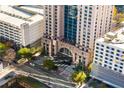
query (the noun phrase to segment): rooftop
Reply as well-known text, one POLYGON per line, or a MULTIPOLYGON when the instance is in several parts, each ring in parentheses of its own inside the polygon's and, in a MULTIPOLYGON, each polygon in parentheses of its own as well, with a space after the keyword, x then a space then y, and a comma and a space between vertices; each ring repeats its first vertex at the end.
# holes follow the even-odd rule
POLYGON ((26 11, 22 9, 22 10, 17 9, 13 6, 9 6, 3 5, 4 6, 0 6, 0 17, 1 19, 0 20, 5 22, 10 23, 16 26, 19 26, 24 23, 28 23, 31 24, 39 20, 43 19, 43 16, 35 12, 35 9, 34 11, 33 9, 34 12, 31 13, 30 11, 26 11))
POLYGON ((123 28, 121 29, 120 29, 114 32, 109 32, 105 34, 103 38, 98 39, 97 41, 106 43, 107 44, 111 44, 109 45, 115 46, 121 48, 123 48, 124 50, 124 28, 123 28))
POLYGON ((32 12, 37 13, 43 15, 43 8, 41 7, 36 7, 29 5, 26 6, 24 5, 20 6, 18 6, 18 8, 23 9, 23 10, 32 12))

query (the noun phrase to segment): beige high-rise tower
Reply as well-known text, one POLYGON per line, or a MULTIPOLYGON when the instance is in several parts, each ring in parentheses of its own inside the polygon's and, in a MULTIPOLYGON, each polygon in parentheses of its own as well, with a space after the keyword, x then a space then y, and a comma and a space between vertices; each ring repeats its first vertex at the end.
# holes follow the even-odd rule
POLYGON ((44 5, 45 17, 45 37, 47 37, 47 41, 44 41, 44 47, 48 47, 46 48, 45 48, 51 56, 56 54, 59 51, 60 47, 66 48, 68 51, 67 55, 71 53, 73 55, 72 58, 74 63, 76 63, 80 61, 87 65, 90 61, 91 63, 92 55, 94 50, 95 40, 100 37, 101 37, 107 32, 111 31, 112 16, 113 10, 113 6, 111 5, 71 5, 67 6, 55 5, 46 5, 45 7, 44 5), (60 42, 64 42, 61 40, 64 39, 65 45, 66 46, 59 45, 59 42, 60 42), (73 48, 69 47, 69 43, 73 48), (72 44, 71 41, 74 41, 72 46, 72 44), (60 41, 58 42, 56 42, 58 40, 60 41), (71 38, 72 40, 70 40, 71 38), (70 42, 67 42, 68 41, 70 42), (71 52, 72 51, 74 52, 71 52), (78 51, 80 52, 77 52, 78 51))

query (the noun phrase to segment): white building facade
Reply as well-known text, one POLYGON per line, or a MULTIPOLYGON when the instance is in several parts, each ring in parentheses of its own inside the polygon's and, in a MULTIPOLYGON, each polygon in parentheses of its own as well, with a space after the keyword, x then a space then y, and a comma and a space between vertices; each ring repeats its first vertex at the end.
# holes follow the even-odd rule
POLYGON ((0 60, 0 71, 3 70, 3 64, 0 60))
POLYGON ((35 42, 40 39, 43 35, 44 25, 44 21, 43 16, 42 16, 38 14, 33 15, 29 15, 27 14, 12 8, 13 7, 7 6, 9 7, 5 7, 8 8, 8 11, 4 11, 4 9, 2 10, 1 8, 0 13, 0 35, 1 39, 6 39, 14 41, 17 45, 24 46, 24 47, 29 45, 35 42))
POLYGON ((124 30, 122 29, 121 29, 115 33, 110 32, 105 35, 104 38, 101 38, 96 41, 95 48, 93 63, 92 71, 91 72, 91 76, 106 83, 111 85, 115 87, 124 87, 124 58, 124 30))

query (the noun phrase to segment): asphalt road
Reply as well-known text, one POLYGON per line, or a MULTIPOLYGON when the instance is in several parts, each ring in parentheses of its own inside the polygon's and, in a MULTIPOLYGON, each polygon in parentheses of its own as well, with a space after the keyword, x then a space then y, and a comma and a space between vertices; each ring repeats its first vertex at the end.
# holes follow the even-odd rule
POLYGON ((44 83, 49 85, 50 87, 57 88, 71 88, 75 87, 75 84, 73 82, 69 82, 68 80, 62 78, 61 76, 57 75, 54 74, 48 71, 43 69, 39 69, 38 67, 31 66, 27 64, 22 65, 18 66, 18 70, 22 70, 22 71, 30 73, 30 76, 44 83))

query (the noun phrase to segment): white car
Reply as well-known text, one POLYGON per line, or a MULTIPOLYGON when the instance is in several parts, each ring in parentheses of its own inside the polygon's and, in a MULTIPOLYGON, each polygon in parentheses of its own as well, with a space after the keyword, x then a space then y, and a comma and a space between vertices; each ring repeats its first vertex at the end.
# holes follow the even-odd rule
POLYGON ((35 64, 31 63, 30 64, 31 66, 35 66, 35 64))

